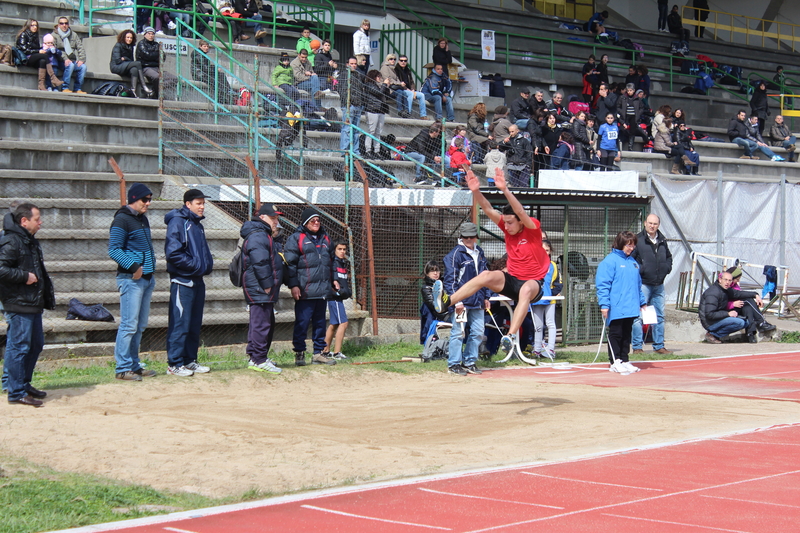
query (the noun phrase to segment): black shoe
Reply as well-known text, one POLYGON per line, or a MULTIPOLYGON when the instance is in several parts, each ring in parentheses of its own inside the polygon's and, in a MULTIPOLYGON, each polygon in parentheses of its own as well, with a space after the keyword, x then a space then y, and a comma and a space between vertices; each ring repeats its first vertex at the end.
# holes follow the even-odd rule
POLYGON ((447 368, 449 373, 461 376, 466 376, 468 372, 463 366, 459 365, 454 365, 447 368))
POLYGON ((306 366, 305 356, 305 352, 296 352, 295 355, 295 365, 299 367, 300 366, 306 366))
POLYGON ((157 375, 156 371, 155 371, 151 369, 145 369, 141 368, 133 372, 137 375, 143 377, 154 377, 157 375))
POLYGON ((8 404, 16 404, 27 405, 35 407, 41 407, 43 404, 43 402, 34 398, 29 394, 15 400, 8 399, 8 404))
POLYGON ((761 323, 758 327, 759 331, 764 332, 768 332, 772 331, 776 329, 776 326, 765 321, 761 323))
POLYGON ((471 365, 462 367, 470 374, 482 374, 482 372, 480 369, 479 370, 475 364, 471 365))
POLYGON ((136 381, 142 381, 142 376, 132 371, 126 371, 124 372, 120 372, 115 374, 115 378, 119 380, 136 381))
POLYGON ((757 335, 754 333, 752 333, 747 335, 748 341, 748 343, 752 343, 753 344, 758 343, 757 335))
POLYGON ((47 396, 47 392, 43 391, 41 391, 29 385, 28 384, 27 390, 27 394, 32 397, 36 399, 43 399, 47 396))

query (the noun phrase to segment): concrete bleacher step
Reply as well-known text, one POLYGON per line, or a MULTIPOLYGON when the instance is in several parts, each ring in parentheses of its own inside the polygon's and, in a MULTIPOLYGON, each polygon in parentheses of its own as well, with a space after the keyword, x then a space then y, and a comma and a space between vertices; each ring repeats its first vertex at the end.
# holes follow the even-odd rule
POLYGON ((69 141, 58 143, 28 139, 23 141, 12 141, 0 140, 0 168, 5 169, 52 170, 57 169, 110 168, 108 161, 112 156, 124 172, 141 173, 155 173, 158 169, 158 147, 136 147, 124 145, 77 143, 69 141))
MULTIPOLYGON (((119 178, 112 172, 83 172, 71 170, 60 170, 54 173, 52 169, 40 170, 27 170, 0 168, 0 197, 9 198, 73 198, 90 199, 111 198, 119 196, 119 178)), ((140 182, 146 184, 156 195, 160 194, 163 177, 157 174, 146 174, 126 173, 125 177, 128 183, 140 182)))
MULTIPOLYGON (((37 113, 48 113, 78 117, 103 117, 109 120, 113 119, 158 120, 158 101, 154 100, 92 95, 67 94, 58 92, 40 91, 36 89, 36 71, 28 67, 10 67, 0 64, 0 99, 2 99, 4 110, 37 113), (29 78, 33 80, 27 88, 15 84, 22 78, 29 78)), ((119 76, 109 76, 105 77, 120 82, 119 76)))
POLYGON ((117 118, 111 123, 108 118, 60 113, 55 116, 50 113, 5 110, 3 114, 4 119, 0 124, 0 139, 24 141, 30 139, 48 141, 76 143, 121 145, 158 148, 158 122, 150 120, 128 119, 117 118))

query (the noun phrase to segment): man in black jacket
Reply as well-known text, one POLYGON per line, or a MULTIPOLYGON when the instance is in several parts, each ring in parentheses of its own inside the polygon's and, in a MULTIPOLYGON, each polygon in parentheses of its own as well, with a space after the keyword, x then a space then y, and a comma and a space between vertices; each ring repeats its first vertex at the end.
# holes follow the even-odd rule
POLYGON ((719 274, 718 281, 709 287, 702 295, 699 306, 699 316, 702 326, 707 330, 705 341, 712 344, 722 344, 721 338, 740 330, 748 328, 750 325, 747 319, 739 317, 737 311, 728 309, 728 302, 753 298, 759 307, 764 304, 757 292, 741 291, 730 288, 733 280, 732 274, 726 271, 719 274))
POLYGON ((627 132, 628 140, 628 151, 632 151, 636 134, 642 138, 644 143, 648 142, 649 138, 648 134, 640 127, 640 121, 641 115, 644 109, 644 105, 640 97, 636 96, 636 88, 632 83, 628 83, 622 95, 617 99, 617 107, 618 115, 621 127, 619 130, 627 132))
POLYGON ((511 114, 515 120, 515 124, 518 124, 520 130, 525 130, 531 117, 531 109, 529 101, 530 97, 530 89, 526 87, 520 91, 520 96, 511 103, 511 114))
POLYGON ((53 286, 45 268, 41 248, 35 236, 42 223, 40 210, 34 204, 22 203, 16 209, 13 216, 13 223, 4 224, 4 233, 0 243, 0 293, 8 326, 5 356, 8 375, 8 403, 38 407, 43 405, 42 398, 46 397, 46 392, 37 390, 31 385, 34 369, 44 344, 42 317, 43 309, 55 309, 55 300, 53 286))
POLYGON ((530 187, 530 175, 533 153, 533 149, 530 141, 521 133, 517 124, 513 124, 509 129, 509 136, 500 143, 499 149, 507 154, 507 169, 509 185, 516 187, 530 187))
MULTIPOLYGON (((740 156, 740 159, 751 159, 754 151, 757 145, 755 142, 748 140, 748 129, 745 123, 747 115, 745 110, 740 109, 735 117, 730 120, 727 131, 730 141, 744 148, 744 155, 740 156)), ((755 158, 758 159, 757 155, 755 158)))
POLYGON ((243 240, 242 247, 244 273, 242 283, 243 294, 249 308, 249 318, 248 341, 246 351, 249 357, 248 369, 261 372, 280 373, 281 369, 268 357, 274 332, 275 319, 274 305, 278 300, 283 277, 283 261, 279 254, 281 249, 279 244, 273 238, 279 223, 278 217, 284 213, 276 211, 272 204, 264 204, 259 209, 256 216, 244 223, 239 233, 243 240))
MULTIPOLYGON (((637 235, 637 243, 632 255, 640 265, 640 273, 642 281, 642 292, 648 305, 655 306, 658 322, 652 326, 653 336, 653 348, 656 353, 667 355, 673 353, 664 347, 664 320, 665 296, 664 279, 672 270, 672 256, 665 238, 659 230, 660 218, 655 214, 651 214, 645 219, 645 229, 637 235)), ((643 354, 643 344, 642 321, 638 316, 634 321, 632 332, 632 346, 634 354, 643 354)))
POLYGON ((295 302, 295 323, 293 335, 293 346, 296 366, 305 366, 306 341, 309 324, 312 328, 313 351, 312 364, 336 365, 336 361, 324 355, 326 326, 326 298, 332 286, 332 272, 331 241, 321 224, 321 215, 315 208, 306 208, 301 215, 301 222, 294 234, 288 237, 285 245, 284 254, 288 271, 288 284, 295 302))
POLYGON ((440 138, 442 130, 441 123, 437 122, 432 124, 429 128, 423 128, 409 143, 406 148, 405 156, 417 163, 415 170, 415 183, 420 184, 428 184, 426 179, 422 179, 422 168, 420 165, 426 165, 430 166, 442 163, 442 142, 440 138))

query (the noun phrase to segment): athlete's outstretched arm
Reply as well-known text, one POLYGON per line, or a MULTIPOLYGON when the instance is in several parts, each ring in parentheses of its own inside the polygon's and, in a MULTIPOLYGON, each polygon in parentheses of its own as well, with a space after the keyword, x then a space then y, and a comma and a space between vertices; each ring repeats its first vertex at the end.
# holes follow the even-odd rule
POLYGON ((522 224, 526 227, 532 229, 537 229, 538 225, 536 221, 529 216, 522 205, 519 201, 508 188, 506 183, 504 171, 500 168, 496 168, 495 183, 496 188, 502 192, 506 198, 522 224))
POLYGON ((502 219, 502 214, 493 208, 490 203, 480 191, 480 184, 479 180, 471 169, 468 169, 466 175, 467 184, 472 193, 475 200, 488 217, 496 224, 502 219))

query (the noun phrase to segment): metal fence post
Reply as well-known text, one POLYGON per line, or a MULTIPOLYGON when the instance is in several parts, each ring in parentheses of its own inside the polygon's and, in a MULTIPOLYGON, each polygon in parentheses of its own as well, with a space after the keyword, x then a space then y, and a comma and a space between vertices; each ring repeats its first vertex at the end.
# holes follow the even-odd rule
POLYGON ((716 229, 716 255, 722 255, 723 251, 722 247, 724 238, 723 234, 724 230, 723 217, 723 210, 724 206, 723 201, 723 192, 722 190, 723 184, 722 180, 723 174, 720 169, 717 173, 717 211, 716 216, 717 220, 716 229))
POLYGON ((786 265, 785 253, 786 241, 786 175, 784 171, 781 175, 779 194, 780 225, 779 244, 779 265, 786 265))

